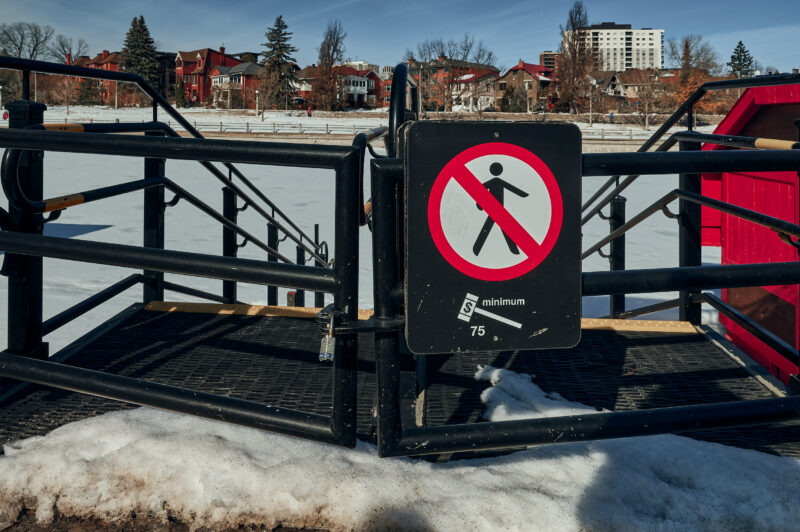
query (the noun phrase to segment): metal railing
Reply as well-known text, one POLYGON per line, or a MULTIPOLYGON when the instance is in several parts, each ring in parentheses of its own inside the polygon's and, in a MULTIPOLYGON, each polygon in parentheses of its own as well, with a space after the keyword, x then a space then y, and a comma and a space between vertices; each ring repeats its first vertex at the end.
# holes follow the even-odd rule
MULTIPOLYGON (((0 249, 7 251, 3 271, 9 278, 9 304, 22 311, 8 316, 23 326, 9 338, 9 349, 0 354, 0 375, 119 400, 223 420, 341 445, 355 445, 357 341, 359 332, 374 333, 377 380, 377 441, 380 456, 417 455, 523 447, 537 444, 632 436, 781 421, 800 417, 800 397, 793 397, 541 419, 437 426, 403 426, 400 387, 400 337, 404 321, 404 166, 398 134, 404 121, 414 118, 415 98, 412 92, 412 109, 406 109, 406 64, 395 68, 386 157, 371 161, 374 317, 358 322, 358 227, 364 222, 362 170, 367 143, 382 136, 386 130, 356 138, 353 146, 345 147, 149 137, 142 138, 23 129, 0 133, 0 146, 22 151, 15 176, 28 201, 10 197, 11 214, 0 211, 0 249), (47 361, 41 330, 54 330, 80 312, 141 281, 146 285, 145 302, 164 290, 163 272, 331 292, 335 301, 324 313, 333 319, 332 332, 336 338, 333 405, 330 417, 311 414, 76 368, 47 361), (335 171, 336 232, 333 268, 322 268, 164 250, 153 205, 163 205, 163 198, 152 198, 167 182, 145 188, 145 209, 152 225, 145 228, 144 247, 71 240, 40 235, 43 218, 40 162, 31 149, 142 156, 147 159, 145 181, 164 177, 163 158, 326 168, 335 171), (143 269, 143 273, 128 277, 78 305, 47 320, 41 320, 41 256, 143 269)), ((767 150, 724 153, 699 152, 694 138, 677 153, 583 154, 582 175, 616 176, 625 173, 682 173, 680 186, 645 213, 628 222, 618 219, 612 236, 600 242, 613 243, 640 220, 678 198, 681 225, 680 268, 671 268, 583 273, 582 295, 606 295, 679 290, 682 318, 698 323, 697 306, 706 301, 759 335, 760 326, 701 289, 800 283, 800 267, 797 262, 708 267, 699 265, 699 207, 705 204, 781 232, 789 245, 800 232, 800 226, 699 195, 699 173, 733 170, 800 170, 800 150, 767 150)), ((776 337, 765 339, 791 361, 800 360, 795 349, 776 337)), ((110 192, 97 189, 86 193, 100 195, 110 192)), ((586 252, 600 250, 600 243, 586 252)))
POLYGON ((156 102, 170 114, 176 113, 152 88, 134 76, 41 63, 0 58, 0 68, 14 68, 136 82, 154 101, 154 121, 142 124, 77 124, 49 126, 42 124, 44 105, 24 101, 11 104, 11 129, 0 130, 0 146, 6 148, 0 170, 2 185, 9 202, 9 213, 0 208, 0 249, 4 250, 2 273, 9 278, 9 347, 0 354, 0 376, 233 422, 348 446, 355 445, 355 362, 357 351, 356 333, 337 333, 333 371, 333 407, 328 417, 162 385, 71 367, 50 360, 45 336, 137 284, 143 284, 143 303, 162 299, 166 289, 217 301, 236 302, 236 282, 317 291, 315 302, 322 306, 324 292, 334 295, 330 310, 338 324, 346 326, 357 319, 358 283, 358 231, 363 222, 363 165, 369 143, 386 136, 386 127, 356 134, 352 146, 328 146, 180 138, 172 128, 156 120, 156 102), (319 168, 333 170, 336 211, 334 250, 329 264, 326 245, 302 232, 270 200, 234 167, 232 163, 319 168), (66 209, 94 201, 107 200, 136 191, 144 191, 144 228, 143 247, 42 236, 43 224, 54 220, 66 209), (44 171, 40 154, 45 151, 134 156, 145 158, 143 179, 87 190, 49 199, 42 197, 44 171), (48 319, 42 318, 42 257, 141 269, 142 273, 129 276, 48 319), (224 226, 223 256, 164 250, 164 210, 183 199, 224 226), (166 159, 198 161, 225 185, 222 214, 166 176, 166 159), (164 272, 224 280, 222 296, 164 281, 164 272), (238 225, 235 213, 251 205, 268 223, 268 243, 238 225), (265 250, 270 261, 236 258, 237 235, 265 250), (278 229, 297 244, 297 264, 277 251, 278 229), (229 171, 228 177, 209 161, 222 162, 229 171), (144 132, 144 137, 113 134, 124 132, 144 132), (175 194, 169 202, 164 199, 165 189, 175 194), (313 265, 305 266, 308 254, 313 265), (232 182, 236 176, 244 187, 232 182), (245 204, 237 209, 237 198, 245 204))

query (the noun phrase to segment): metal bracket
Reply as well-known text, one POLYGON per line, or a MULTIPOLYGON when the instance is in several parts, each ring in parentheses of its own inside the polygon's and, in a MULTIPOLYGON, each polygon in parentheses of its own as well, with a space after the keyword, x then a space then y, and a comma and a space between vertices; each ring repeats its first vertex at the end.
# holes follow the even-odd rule
POLYGON ((610 253, 604 253, 602 249, 603 248, 601 248, 597 250, 597 253, 602 257, 608 259, 610 259, 611 256, 610 253))
POLYGON ((601 208, 597 213, 598 217, 603 220, 609 220, 611 219, 611 215, 604 215, 601 208))
POLYGON ((166 208, 171 207, 177 205, 181 198, 178 194, 174 194, 176 195, 169 201, 164 203, 163 206, 163 210, 166 210, 166 208))
POLYGON ((43 219, 43 223, 46 223, 54 221, 58 219, 61 215, 64 209, 59 209, 61 210, 51 211, 47 217, 43 219))
POLYGON ((381 155, 376 153, 370 143, 367 143, 367 148, 373 158, 377 159, 382 158, 388 158, 388 156, 386 155, 381 155))
POLYGON ((245 239, 240 243, 238 243, 236 244, 237 248, 242 248, 248 244, 249 240, 247 238, 243 238, 245 239))
POLYGON ((669 210, 668 206, 664 205, 661 209, 662 212, 667 218, 674 219, 678 220, 679 224, 681 221, 681 216, 680 214, 676 214, 669 210))
POLYGON ((396 330, 400 330, 405 324, 405 318, 401 316, 392 318, 377 318, 373 316, 366 320, 348 321, 344 321, 343 317, 341 312, 334 309, 333 304, 330 304, 325 307, 317 314, 316 319, 319 323, 320 329, 324 334, 328 334, 331 328, 331 314, 333 314, 333 332, 334 336, 338 334, 366 333, 373 332, 386 332, 396 330))
POLYGON ((248 208, 250 204, 249 202, 245 202, 242 207, 237 207, 237 212, 243 212, 248 208))
POLYGON ((781 240, 786 243, 796 248, 796 249, 800 249, 800 240, 793 240, 789 234, 778 231, 776 231, 781 240))

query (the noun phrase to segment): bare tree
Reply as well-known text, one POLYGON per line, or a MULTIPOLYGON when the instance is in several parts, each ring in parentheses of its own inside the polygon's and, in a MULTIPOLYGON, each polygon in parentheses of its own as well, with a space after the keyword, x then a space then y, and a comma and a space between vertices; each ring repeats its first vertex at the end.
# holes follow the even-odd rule
MULTIPOLYGON (((0 23, 0 53, 10 56, 34 60, 40 59, 47 54, 47 46, 55 31, 51 26, 42 26, 36 23, 16 22, 14 23, 0 23)), ((21 86, 22 72, 16 73, 6 73, 0 74, 0 82, 6 89, 11 97, 19 97, 21 93, 21 86)), ((34 72, 34 95, 36 84, 36 76, 34 72)))
POLYGON ((594 71, 597 63, 595 51, 587 40, 585 30, 588 26, 588 15, 582 2, 577 0, 569 11, 566 25, 560 27, 562 39, 556 71, 559 81, 559 101, 568 105, 571 112, 578 112, 578 106, 592 88, 588 73, 594 71))
POLYGON ((460 40, 450 39, 446 41, 440 38, 424 40, 416 45, 416 53, 410 50, 406 51, 405 60, 411 62, 411 71, 419 76, 420 82, 421 100, 427 108, 442 105, 448 111, 452 106, 454 92, 460 78, 472 68, 488 67, 495 70, 494 65, 496 58, 493 52, 481 41, 476 42, 472 34, 466 33, 460 40))
POLYGON ((72 38, 69 38, 62 34, 58 34, 49 47, 49 54, 55 62, 66 63, 68 54, 74 60, 81 56, 88 54, 89 48, 88 43, 81 38, 75 43, 72 38))
POLYGON ((641 118, 645 130, 649 129, 650 115, 660 110, 664 107, 670 107, 672 102, 670 98, 667 96, 666 89, 663 83, 659 81, 658 72, 654 69, 635 69, 622 73, 624 85, 626 86, 625 97, 629 99, 637 102, 637 110, 642 112, 641 118))
POLYGON ((342 62, 344 55, 344 40, 347 35, 338 19, 329 22, 318 50, 318 63, 314 89, 314 102, 316 107, 324 109, 332 109, 341 105, 342 92, 343 88, 342 82, 335 73, 334 66, 342 62))
POLYGON ((55 97, 60 103, 66 107, 66 114, 69 116, 70 106, 75 99, 76 93, 79 83, 78 78, 70 76, 62 76, 56 81, 53 93, 55 97))
POLYGON ((51 26, 42 26, 36 23, 18 22, 8 24, 4 23, 0 25, 0 50, 4 50, 6 54, 16 57, 35 60, 47 55, 48 50, 47 46, 55 31, 51 26))
POLYGON ((712 75, 718 75, 723 71, 716 52, 700 35, 687 35, 679 40, 671 39, 668 41, 667 52, 667 57, 673 67, 681 69, 681 79, 685 81, 694 69, 701 69, 712 75))

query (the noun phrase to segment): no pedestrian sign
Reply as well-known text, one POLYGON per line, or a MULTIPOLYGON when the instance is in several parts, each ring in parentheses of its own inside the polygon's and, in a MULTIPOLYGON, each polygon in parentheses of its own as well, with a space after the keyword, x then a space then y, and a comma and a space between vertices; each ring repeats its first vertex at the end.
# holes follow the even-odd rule
POLYGON ((406 221, 406 336, 410 349, 416 354, 572 347, 580 340, 580 133, 576 126, 565 124, 442 122, 414 122, 405 129, 406 221))

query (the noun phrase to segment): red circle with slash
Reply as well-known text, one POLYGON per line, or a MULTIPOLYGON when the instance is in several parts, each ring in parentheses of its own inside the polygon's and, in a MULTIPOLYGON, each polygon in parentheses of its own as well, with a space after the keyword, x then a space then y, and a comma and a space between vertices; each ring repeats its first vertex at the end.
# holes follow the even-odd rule
POLYGON ((457 270, 473 278, 490 281, 504 281, 519 277, 533 270, 546 258, 556 244, 563 223, 563 202, 559 186, 552 172, 539 157, 522 147, 508 143, 494 142, 470 147, 452 158, 439 173, 433 185, 428 203, 428 222, 432 238, 441 255, 457 270), (524 255, 521 261, 511 266, 500 268, 487 268, 462 257, 449 242, 442 227, 441 215, 442 201, 445 189, 451 180, 455 181, 519 248, 524 255), (551 217, 545 238, 539 243, 491 193, 466 165, 476 158, 492 155, 503 155, 515 158, 529 166, 545 185, 551 207, 551 217))

